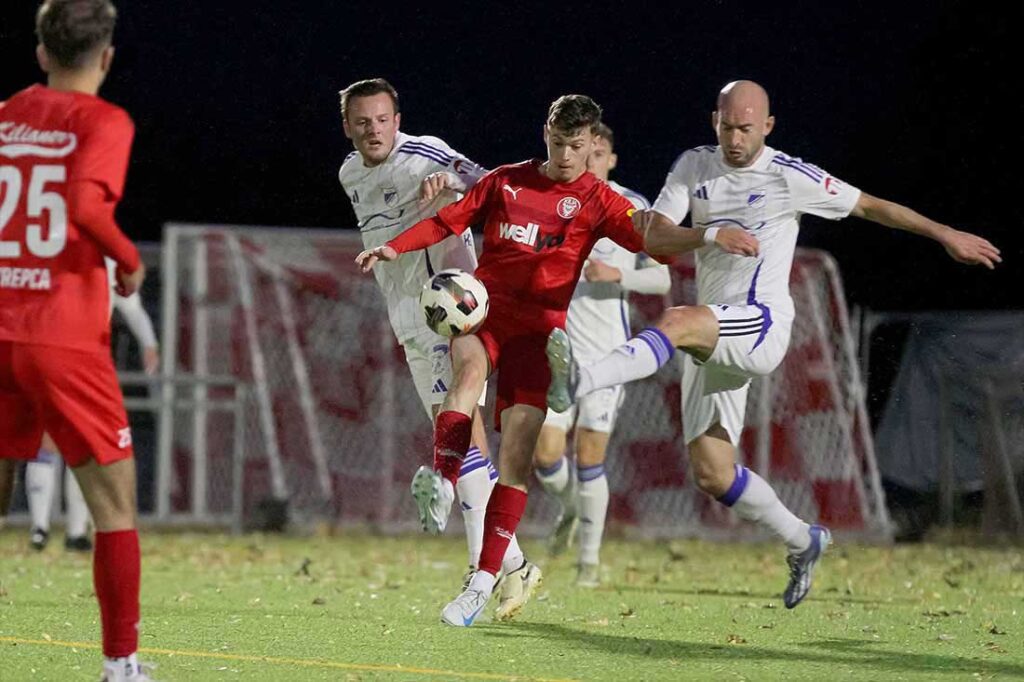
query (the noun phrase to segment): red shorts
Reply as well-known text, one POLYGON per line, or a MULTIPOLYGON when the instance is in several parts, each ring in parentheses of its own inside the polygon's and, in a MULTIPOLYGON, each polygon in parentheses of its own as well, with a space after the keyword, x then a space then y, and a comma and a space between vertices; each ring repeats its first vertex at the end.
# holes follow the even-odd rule
POLYGON ((75 467, 92 460, 103 466, 133 456, 131 434, 113 361, 108 352, 93 352, 0 340, 0 459, 33 459, 37 454, 44 431, 51 436, 68 465, 75 467))
POLYGON ((492 307, 484 324, 476 334, 483 344, 490 362, 491 372, 498 372, 495 411, 495 429, 501 431, 501 413, 507 408, 517 404, 529 405, 547 411, 547 392, 551 377, 545 350, 548 335, 553 327, 546 329, 535 320, 528 324, 511 316, 497 313, 492 307))

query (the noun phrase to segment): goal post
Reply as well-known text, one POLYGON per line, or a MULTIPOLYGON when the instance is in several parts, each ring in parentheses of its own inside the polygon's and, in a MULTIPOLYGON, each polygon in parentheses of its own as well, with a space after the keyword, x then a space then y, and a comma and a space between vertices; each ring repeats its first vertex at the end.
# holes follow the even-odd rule
MULTIPOLYGON (((286 501, 294 521, 368 525, 387 533, 418 527, 407 485, 416 467, 431 460, 431 431, 388 321, 384 300, 373 277, 361 274, 353 262, 362 247, 358 234, 345 231, 172 224, 165 227, 163 272, 164 366, 168 376, 230 376, 246 388, 240 435, 204 405, 220 389, 205 382, 163 381, 158 454, 157 515, 189 514, 199 523, 237 502, 250 519, 264 500, 286 501), (238 474, 232 474, 231 450, 240 436, 243 458, 238 474), (188 408, 170 407, 181 390, 190 390, 188 408)), ((796 310, 789 353, 773 375, 752 382, 740 450, 741 460, 771 482, 786 505, 801 517, 826 523, 840 534, 882 541, 892 537, 879 479, 841 280, 834 261, 824 252, 798 248, 790 284, 796 310)), ((674 363, 654 376, 630 385, 609 447, 610 525, 632 536, 758 537, 749 524, 738 523, 732 512, 700 493, 691 481, 681 432, 679 370, 674 363)), ((672 267, 673 289, 669 297, 633 296, 634 329, 653 322, 667 305, 695 301, 694 262, 686 257, 672 267)), ((555 513, 555 503, 535 485, 523 530, 538 532, 547 529, 555 513)))

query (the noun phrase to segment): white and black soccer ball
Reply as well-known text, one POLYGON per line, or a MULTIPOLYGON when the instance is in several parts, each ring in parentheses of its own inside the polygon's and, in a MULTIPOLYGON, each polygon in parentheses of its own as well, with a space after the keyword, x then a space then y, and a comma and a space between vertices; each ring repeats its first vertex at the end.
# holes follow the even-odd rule
POLYGON ((486 317, 489 305, 488 295, 485 287, 476 277, 462 270, 453 268, 437 272, 424 287, 419 300, 425 315, 428 326, 437 333, 446 337, 454 337, 472 333, 481 327, 486 317))

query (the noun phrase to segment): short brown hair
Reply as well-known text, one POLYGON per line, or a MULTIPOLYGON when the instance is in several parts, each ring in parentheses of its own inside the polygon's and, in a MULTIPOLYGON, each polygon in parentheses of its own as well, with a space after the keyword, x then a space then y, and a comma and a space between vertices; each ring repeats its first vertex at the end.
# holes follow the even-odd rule
POLYGON ((399 100, 397 91, 389 82, 382 78, 374 78, 355 82, 339 92, 342 118, 346 120, 349 103, 352 98, 373 96, 378 94, 385 93, 389 95, 393 103, 395 114, 399 113, 399 100))
POLYGON ((39 8, 36 18, 36 35, 48 54, 61 66, 67 68, 77 68, 96 50, 110 45, 118 13, 110 0, 46 0, 39 8))
POLYGON ((602 121, 597 124, 593 129, 594 135, 607 141, 610 149, 614 149, 614 134, 611 128, 602 121))
POLYGON ((563 131, 572 132, 588 127, 591 133, 596 134, 597 127, 601 122, 602 111, 599 105, 590 98, 584 95, 573 94, 561 96, 550 105, 547 121, 549 128, 557 128, 563 131))

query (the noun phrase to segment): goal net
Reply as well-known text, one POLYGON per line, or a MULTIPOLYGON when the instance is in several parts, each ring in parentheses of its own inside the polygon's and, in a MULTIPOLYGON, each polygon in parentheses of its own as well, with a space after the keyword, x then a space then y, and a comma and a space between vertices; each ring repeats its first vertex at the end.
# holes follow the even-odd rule
MULTIPOLYGON (((159 515, 208 524, 236 512, 251 520, 269 503, 286 503, 293 523, 363 524, 388 533, 418 526, 408 487, 414 469, 431 460, 431 430, 387 319, 384 301, 373 278, 359 273, 353 262, 362 245, 357 234, 337 231, 185 225, 168 225, 165 231, 163 270, 164 361, 175 381, 164 383, 157 487, 159 515), (211 409, 227 381, 236 381, 242 398, 233 413, 211 409)), ((751 385, 740 454, 742 461, 772 483, 785 504, 802 518, 819 520, 842 534, 887 539, 889 531, 840 280, 834 261, 824 252, 798 249, 790 285, 797 310, 789 352, 779 370, 751 385)), ((750 525, 738 523, 731 512, 699 492, 691 480, 681 431, 679 369, 674 363, 649 379, 629 385, 609 450, 610 526, 630 535, 756 537, 750 525)), ((672 267, 673 291, 668 297, 633 296, 634 329, 653 322, 666 305, 695 301, 693 259, 684 259, 672 267)), ((527 533, 546 529, 556 513, 555 503, 535 486, 523 528, 527 533)), ((484 413, 490 422, 493 395, 484 413)))

